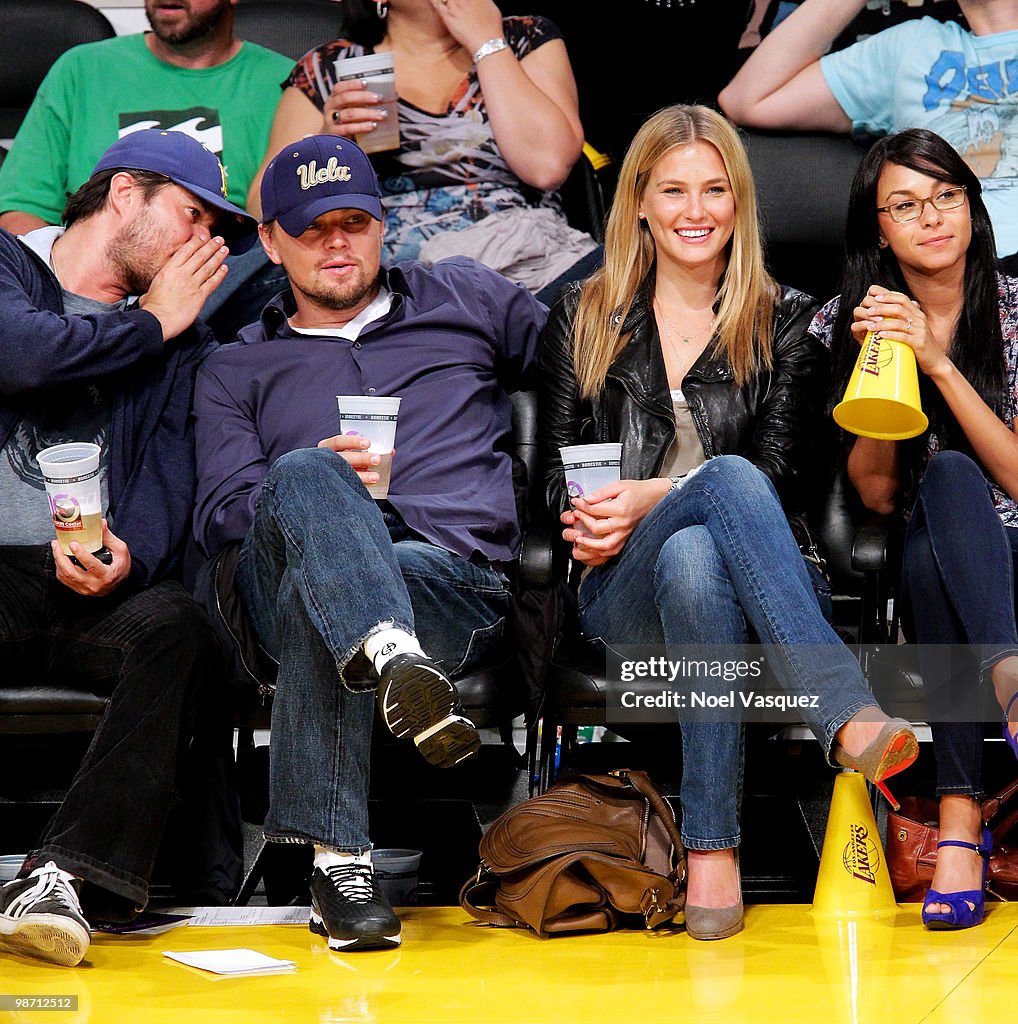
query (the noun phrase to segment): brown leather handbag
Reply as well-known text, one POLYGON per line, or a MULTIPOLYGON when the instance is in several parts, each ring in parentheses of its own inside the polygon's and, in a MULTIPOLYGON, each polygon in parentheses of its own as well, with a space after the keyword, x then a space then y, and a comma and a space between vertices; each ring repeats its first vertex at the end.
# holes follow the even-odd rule
MULTIPOLYGON (((938 808, 936 801, 906 796, 902 799, 900 812, 888 812, 886 850, 890 880, 897 900, 901 902, 921 902, 931 885, 937 857, 937 845, 939 841, 938 808)), ((982 817, 993 837, 993 848, 988 868, 988 891, 996 896, 1009 901, 1018 899, 1018 847, 1010 834, 1018 823, 1018 805, 1008 808, 1008 804, 1018 792, 1018 778, 982 804, 982 817)))
POLYGON ((643 771, 615 770, 606 775, 580 774, 564 779, 540 795, 512 807, 493 822, 480 841, 481 862, 477 874, 466 881, 460 893, 461 907, 477 920, 500 927, 529 927, 541 937, 574 932, 600 932, 635 926, 654 928, 673 920, 685 907, 686 856, 671 807, 643 771))

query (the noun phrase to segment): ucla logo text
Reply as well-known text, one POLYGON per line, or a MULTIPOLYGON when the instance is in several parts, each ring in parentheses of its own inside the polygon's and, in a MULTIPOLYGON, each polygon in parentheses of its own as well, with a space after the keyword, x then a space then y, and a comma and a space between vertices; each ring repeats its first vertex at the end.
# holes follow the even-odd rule
POLYGON ((315 160, 300 165, 297 169, 302 191, 308 189, 316 185, 330 181, 346 182, 351 180, 350 169, 348 165, 340 165, 337 157, 330 157, 325 166, 319 169, 315 160))

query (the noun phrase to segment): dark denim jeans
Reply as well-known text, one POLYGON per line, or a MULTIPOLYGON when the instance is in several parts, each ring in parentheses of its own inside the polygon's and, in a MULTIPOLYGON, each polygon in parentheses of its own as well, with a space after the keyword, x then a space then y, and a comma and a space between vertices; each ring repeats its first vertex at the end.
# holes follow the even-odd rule
POLYGON ((424 650, 453 676, 477 666, 500 643, 510 597, 499 569, 474 563, 418 538, 394 515, 384 516, 347 462, 326 449, 300 449, 278 459, 267 476, 239 562, 237 583, 261 640, 279 663, 271 726, 270 805, 263 829, 270 840, 316 843, 351 852, 370 848, 367 817, 368 773, 375 694, 351 691, 342 683, 366 677, 367 662, 360 650, 364 640, 388 622, 417 635, 424 650))
MULTIPOLYGON (((583 632, 612 644, 666 645, 671 657, 697 657, 695 645, 746 644, 752 633, 761 644, 773 645, 770 662, 781 685, 791 693, 820 697, 818 709, 804 709, 804 717, 828 755, 835 732, 859 709, 876 705, 856 659, 833 631, 822 613, 815 589, 826 590, 821 577, 808 573, 771 482, 749 462, 735 455, 712 458, 677 490, 668 494, 638 526, 615 561, 592 571, 583 582, 578 599, 583 632)), ((737 722, 682 722, 683 772, 680 792, 683 839, 691 849, 720 849, 739 845, 739 812, 743 766, 743 727, 737 722)), ((719 678, 703 682, 727 694, 732 684, 719 678)))
POLYGON ((555 302, 565 287, 571 283, 584 280, 592 274, 603 263, 604 253, 604 245, 600 245, 584 256, 536 293, 536 298, 550 308, 555 302))
POLYGON ((270 261, 258 240, 247 253, 228 257, 226 263, 228 270, 226 279, 209 297, 202 308, 201 316, 222 344, 232 342, 241 328, 258 320, 264 306, 279 292, 290 286, 284 269, 270 261))
MULTIPOLYGON (((1018 651, 1014 586, 1018 547, 1018 530, 1004 527, 994 507, 991 491, 981 470, 972 459, 956 451, 944 451, 933 457, 925 471, 906 532, 901 587, 902 621, 907 640, 923 645, 959 645, 950 657, 936 646, 920 647, 919 657, 924 689, 945 714, 953 717, 967 700, 965 686, 977 686, 996 662, 1018 651), (959 649, 962 644, 972 646, 968 657, 959 649), (969 678, 958 679, 959 671, 969 678)), ((936 760, 938 794, 982 794, 983 722, 938 721, 930 723, 936 760)))
POLYGON ((63 801, 28 860, 31 868, 52 859, 61 867, 140 908, 148 901, 148 884, 175 793, 178 762, 189 741, 195 698, 215 661, 213 636, 205 613, 177 582, 164 582, 140 591, 117 590, 105 598, 79 596, 57 581, 49 546, 33 547, 0 547, 0 653, 5 679, 44 677, 58 685, 63 681, 110 697, 109 705, 63 801))

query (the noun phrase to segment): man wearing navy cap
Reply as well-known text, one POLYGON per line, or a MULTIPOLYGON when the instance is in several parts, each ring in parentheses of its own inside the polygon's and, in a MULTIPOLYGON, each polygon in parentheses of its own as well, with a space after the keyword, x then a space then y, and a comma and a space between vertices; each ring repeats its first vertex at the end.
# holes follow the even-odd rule
POLYGON ((197 363, 212 341, 207 329, 194 323, 204 301, 224 278, 227 243, 242 251, 253 239, 255 222, 225 198, 222 167, 214 154, 185 134, 155 130, 136 132, 111 145, 86 183, 68 200, 63 227, 45 227, 18 238, 0 228, 0 506, 0 659, 8 682, 41 678, 110 697, 100 725, 59 809, 17 878, 0 889, 0 949, 73 966, 88 950, 90 931, 85 915, 109 920, 128 919, 146 905, 149 880, 174 792, 178 755, 189 741, 193 699, 215 655, 205 613, 176 580, 193 510, 195 471, 190 413, 197 363), (99 444, 104 547, 93 554, 73 542, 71 558, 58 546, 36 455, 49 445, 74 440, 99 444))
POLYGON ((279 661, 272 721, 270 807, 263 827, 267 840, 314 845, 311 928, 337 950, 389 948, 400 942, 400 923, 374 880, 367 824, 367 780, 374 704, 394 736, 412 738, 426 761, 448 767, 475 754, 480 743, 449 678, 470 671, 501 642, 509 600, 503 567, 515 557, 520 535, 507 442, 511 429, 509 391, 518 388, 532 364, 546 311, 526 290, 468 258, 380 269, 383 216, 376 177, 363 151, 345 138, 313 135, 285 148, 270 162, 263 176, 261 241, 270 259, 285 268, 291 287, 267 305, 260 319, 204 362, 196 390, 196 436, 199 470, 196 536, 207 555, 238 550, 235 585, 263 646, 279 661), (364 486, 378 481, 379 456, 367 452, 367 439, 339 434, 337 394, 401 397, 388 498, 375 502, 364 486))

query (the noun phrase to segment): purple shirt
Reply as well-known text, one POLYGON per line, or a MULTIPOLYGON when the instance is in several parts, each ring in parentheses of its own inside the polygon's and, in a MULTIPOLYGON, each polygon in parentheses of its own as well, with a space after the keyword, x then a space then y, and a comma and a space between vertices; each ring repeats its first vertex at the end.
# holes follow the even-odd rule
POLYGON ((366 326, 356 341, 298 334, 286 322, 295 309, 292 293, 284 292, 266 306, 259 321, 241 330, 238 341, 212 352, 200 369, 195 401, 199 480, 194 533, 206 554, 213 554, 230 542, 243 539, 253 522, 255 503, 267 472, 277 457, 339 433, 337 394, 400 396, 401 402, 388 500, 410 527, 435 544, 465 557, 500 562, 513 558, 519 541, 508 441, 511 429, 510 392, 520 387, 533 361, 547 310, 528 291, 474 261, 459 256, 431 266, 409 261, 383 273, 394 298, 390 313, 366 326))

